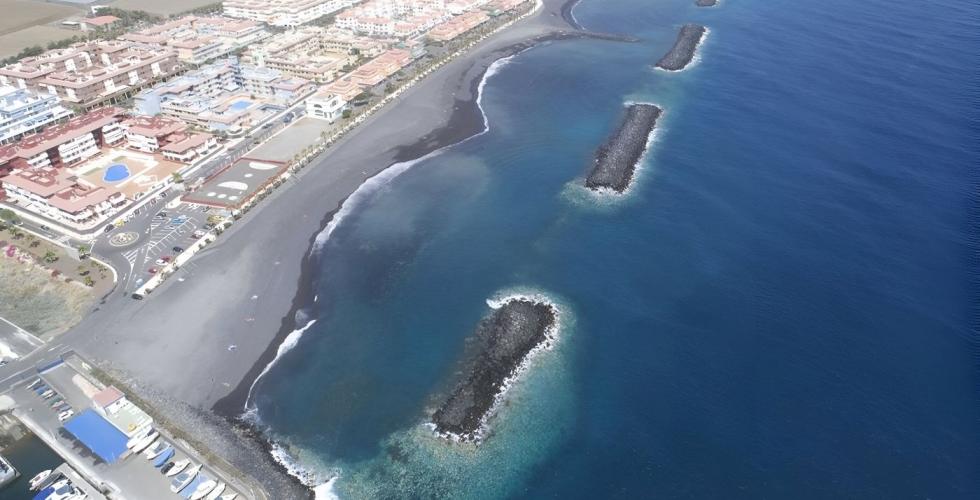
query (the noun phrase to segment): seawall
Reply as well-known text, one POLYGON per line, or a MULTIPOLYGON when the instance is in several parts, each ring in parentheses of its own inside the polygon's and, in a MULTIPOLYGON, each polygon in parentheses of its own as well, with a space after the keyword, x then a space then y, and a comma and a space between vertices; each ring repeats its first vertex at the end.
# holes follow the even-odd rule
POLYGON ((706 32, 706 27, 695 24, 686 24, 680 30, 673 46, 669 52, 656 63, 656 67, 671 71, 678 71, 685 68, 693 59, 699 44, 706 32))
POLYGON ((650 135, 662 113, 662 109, 655 105, 646 103, 635 103, 629 105, 624 119, 619 128, 611 138, 596 151, 594 165, 585 182, 586 187, 594 190, 609 189, 622 193, 629 186, 637 163, 645 151, 650 135))
POLYGON ((434 413, 432 420, 437 432, 452 435, 465 440, 475 440, 478 436, 485 419, 492 410, 496 398, 505 388, 505 383, 533 350, 547 340, 549 330, 555 326, 557 318, 554 308, 550 305, 522 298, 516 298, 506 302, 479 323, 474 336, 477 347, 476 355, 464 371, 464 378, 434 413))

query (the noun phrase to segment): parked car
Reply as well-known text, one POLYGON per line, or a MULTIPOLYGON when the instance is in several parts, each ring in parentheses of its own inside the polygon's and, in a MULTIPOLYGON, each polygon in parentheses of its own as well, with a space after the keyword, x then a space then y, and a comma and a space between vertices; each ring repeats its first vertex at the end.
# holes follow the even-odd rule
POLYGON ((162 266, 167 264, 173 259, 169 256, 164 256, 158 259, 154 262, 158 265, 162 266))
POLYGON ((156 213, 156 217, 161 218, 165 218, 168 216, 167 212, 163 211, 156 213))
POLYGON ((115 230, 115 226, 110 224, 111 225, 106 226, 104 230, 105 233, 111 232, 114 228, 115 230))
POLYGON ((183 252, 184 250, 182 247, 178 246, 174 246, 172 249, 172 250, 175 254, 179 254, 183 252))
POLYGON ((69 409, 64 411, 58 415, 59 421, 63 422, 67 420, 73 416, 74 415, 74 411, 69 409))
POLYGON ((205 236, 206 232, 201 230, 197 230, 192 233, 192 237, 196 239, 197 239, 201 238, 205 236))
POLYGON ((148 269, 148 273, 152 274, 156 274, 158 271, 158 269, 154 267, 152 267, 148 269))

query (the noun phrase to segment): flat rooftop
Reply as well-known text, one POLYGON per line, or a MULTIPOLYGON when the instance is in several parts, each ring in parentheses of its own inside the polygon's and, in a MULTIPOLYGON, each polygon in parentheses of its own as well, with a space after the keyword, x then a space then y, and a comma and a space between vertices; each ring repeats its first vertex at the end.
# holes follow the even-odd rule
POLYGON ((250 157, 245 157, 238 160, 230 166, 208 180, 198 189, 182 197, 183 201, 211 206, 234 209, 239 207, 275 177, 285 170, 288 165, 284 162, 268 161, 250 157))

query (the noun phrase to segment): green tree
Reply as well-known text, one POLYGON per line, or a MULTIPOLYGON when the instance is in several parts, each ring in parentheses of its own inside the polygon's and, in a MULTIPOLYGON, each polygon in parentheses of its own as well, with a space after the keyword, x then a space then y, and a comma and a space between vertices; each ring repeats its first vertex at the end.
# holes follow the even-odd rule
POLYGON ((0 219, 12 223, 16 223, 19 219, 17 215, 12 210, 8 209, 0 209, 0 219))
POLYGON ((43 258, 44 262, 49 263, 53 263, 60 259, 58 257, 54 252, 49 250, 45 254, 43 258))

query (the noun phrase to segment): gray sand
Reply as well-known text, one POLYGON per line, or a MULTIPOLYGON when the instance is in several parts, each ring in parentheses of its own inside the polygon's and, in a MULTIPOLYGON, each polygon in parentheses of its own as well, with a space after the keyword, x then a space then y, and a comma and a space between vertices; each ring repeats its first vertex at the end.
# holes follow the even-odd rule
MULTIPOLYGON (((276 337, 285 321, 292 327, 292 318, 287 318, 300 281, 301 263, 309 251, 311 238, 320 231, 323 222, 363 181, 398 161, 422 156, 429 148, 458 140, 460 122, 470 128, 483 120, 471 110, 454 117, 453 130, 444 129, 460 100, 472 102, 474 83, 491 63, 506 53, 505 49, 533 38, 570 30, 561 17, 562 0, 545 0, 542 10, 490 38, 419 83, 340 141, 320 159, 264 201, 144 301, 134 301, 117 294, 64 336, 62 341, 138 386, 142 396, 167 411, 174 399, 206 411, 240 384, 276 337), (426 145, 418 145, 420 137, 426 137, 426 145)), ((199 428, 186 429, 208 439, 207 422, 201 422, 199 428)), ((175 421, 192 422, 175 415, 175 421)), ((237 466, 248 468, 230 456, 237 466)), ((248 471, 261 477, 260 470, 248 471)))

